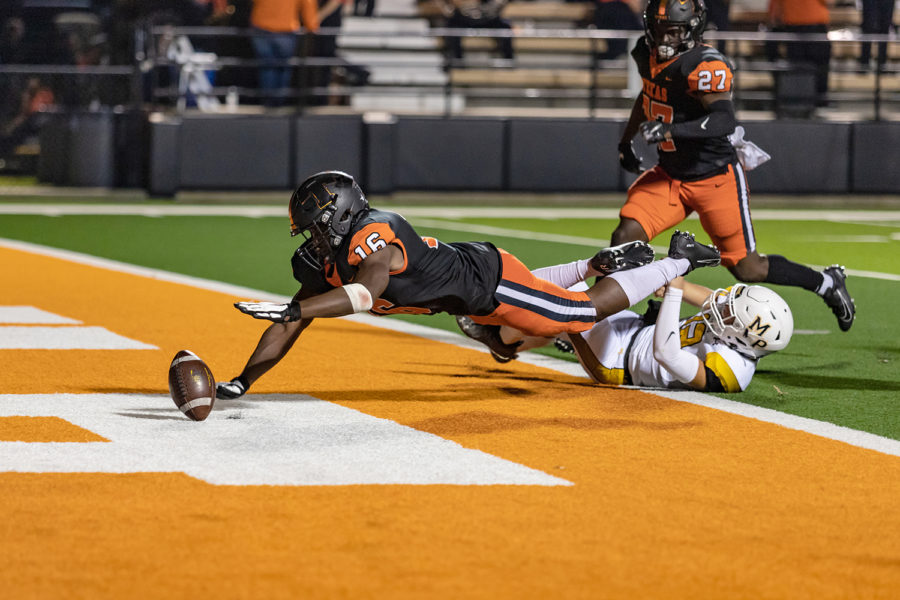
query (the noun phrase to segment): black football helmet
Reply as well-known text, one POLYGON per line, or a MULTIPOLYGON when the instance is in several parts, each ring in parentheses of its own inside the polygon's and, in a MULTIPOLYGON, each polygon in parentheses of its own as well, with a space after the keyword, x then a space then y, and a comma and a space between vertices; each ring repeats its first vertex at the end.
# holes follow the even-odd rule
POLYGON ((360 187, 350 175, 339 171, 324 171, 316 174, 306 179, 295 191, 290 199, 289 210, 292 237, 301 233, 307 240, 300 248, 299 253, 305 261, 315 268, 322 268, 324 264, 334 262, 334 251, 340 246, 344 239, 360 216, 369 210, 368 202, 360 187))
POLYGON ((658 60, 666 61, 694 47, 702 41, 702 35, 706 25, 707 11, 703 0, 650 0, 643 17, 645 36, 651 49, 656 51, 658 60))

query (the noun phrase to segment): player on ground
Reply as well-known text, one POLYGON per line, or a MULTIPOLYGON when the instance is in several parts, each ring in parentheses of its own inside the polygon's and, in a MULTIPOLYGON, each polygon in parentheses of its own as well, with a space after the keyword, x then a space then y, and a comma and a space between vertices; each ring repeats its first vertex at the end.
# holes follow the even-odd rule
MULTIPOLYGON (((788 346, 793 332, 793 316, 787 303, 771 289, 756 285, 736 284, 726 289, 712 290, 677 277, 664 288, 663 300, 656 315, 640 315, 632 311, 624 310, 597 323, 588 331, 567 336, 583 368, 594 381, 602 384, 701 390, 711 392, 740 392, 747 388, 755 372, 758 359, 788 346), (682 300, 702 309, 700 313, 683 320, 678 319, 682 300)), ((581 281, 565 264, 536 270, 535 274, 564 287, 578 289, 581 281)), ((546 338, 525 337, 521 348, 535 348, 551 342, 546 338)), ((467 317, 458 317, 462 330, 470 334, 481 326, 466 322, 467 317)))
POLYGON ((819 294, 835 314, 841 331, 849 330, 855 318, 855 307, 846 286, 844 268, 834 265, 819 272, 778 255, 759 255, 750 213, 748 181, 729 138, 736 124, 732 95, 732 68, 727 58, 701 41, 707 13, 703 0, 650 0, 644 15, 645 35, 638 40, 632 53, 643 82, 642 92, 637 98, 619 144, 619 160, 624 169, 641 175, 628 190, 628 198, 620 213, 620 223, 611 236, 612 245, 637 240, 648 241, 696 211, 705 230, 721 253, 722 262, 739 281, 797 286, 819 294), (631 140, 639 131, 648 143, 658 143, 659 164, 642 173, 641 161, 633 151, 631 140))
MULTIPOLYGON (((585 277, 606 275, 585 291, 570 291, 534 276, 518 259, 486 242, 443 243, 433 238, 422 238, 401 215, 372 208, 352 176, 331 170, 311 176, 294 193, 290 201, 291 234, 307 237, 292 257, 293 274, 302 286, 289 304, 262 302, 240 302, 234 306, 252 317, 274 321, 265 331, 241 374, 229 382, 219 382, 217 391, 220 398, 235 398, 245 393, 252 383, 281 360, 313 318, 342 316, 365 311, 378 315, 398 313, 470 315, 473 320, 492 328, 504 325, 530 336, 554 336, 561 333, 577 333, 590 329, 596 321, 630 307, 672 279, 697 267, 718 265, 720 253, 714 248, 696 243, 690 234, 675 232, 668 257, 652 263, 653 252, 643 241, 603 250, 586 262, 585 277)), ((514 354, 517 345, 497 337, 498 351, 514 354)))

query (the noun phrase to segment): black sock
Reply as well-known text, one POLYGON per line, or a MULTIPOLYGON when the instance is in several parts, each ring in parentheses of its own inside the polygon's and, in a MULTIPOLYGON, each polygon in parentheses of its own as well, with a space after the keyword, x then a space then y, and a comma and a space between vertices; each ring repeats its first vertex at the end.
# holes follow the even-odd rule
POLYGON ((791 261, 782 256, 769 254, 768 259, 769 268, 765 282, 781 285, 796 286, 814 292, 820 287, 824 280, 823 274, 810 268, 791 261))

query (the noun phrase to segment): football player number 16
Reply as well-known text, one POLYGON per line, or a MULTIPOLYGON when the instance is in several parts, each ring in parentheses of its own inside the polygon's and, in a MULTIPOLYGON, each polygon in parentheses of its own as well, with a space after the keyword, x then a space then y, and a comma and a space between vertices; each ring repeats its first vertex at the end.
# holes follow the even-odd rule
MULTIPOLYGON (((646 94, 643 99, 643 108, 645 114, 649 120, 657 120, 666 123, 670 123, 673 121, 674 111, 671 105, 670 105, 650 99, 646 94)), ((658 150, 668 152, 674 152, 676 147, 673 141, 666 141, 658 143, 658 150)))
POLYGON ((365 242, 370 251, 366 252, 362 245, 357 245, 353 250, 361 259, 365 259, 370 254, 378 250, 387 246, 387 243, 381 238, 379 233, 375 232, 366 237, 365 242))

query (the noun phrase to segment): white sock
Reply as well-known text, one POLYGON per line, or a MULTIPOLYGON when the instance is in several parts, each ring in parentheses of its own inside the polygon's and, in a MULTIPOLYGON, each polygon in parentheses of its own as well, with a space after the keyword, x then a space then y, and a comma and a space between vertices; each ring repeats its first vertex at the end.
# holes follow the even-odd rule
POLYGON ((568 289, 573 285, 584 280, 588 269, 589 259, 586 259, 542 268, 531 271, 534 275, 546 281, 549 281, 563 288, 568 289))
POLYGON ((660 288, 676 277, 687 272, 690 267, 690 262, 685 258, 674 259, 667 257, 644 266, 624 271, 616 272, 606 276, 615 280, 627 295, 630 305, 634 305, 660 288))
POLYGON ((834 281, 831 275, 823 271, 823 282, 816 291, 817 295, 823 296, 833 287, 834 281))

